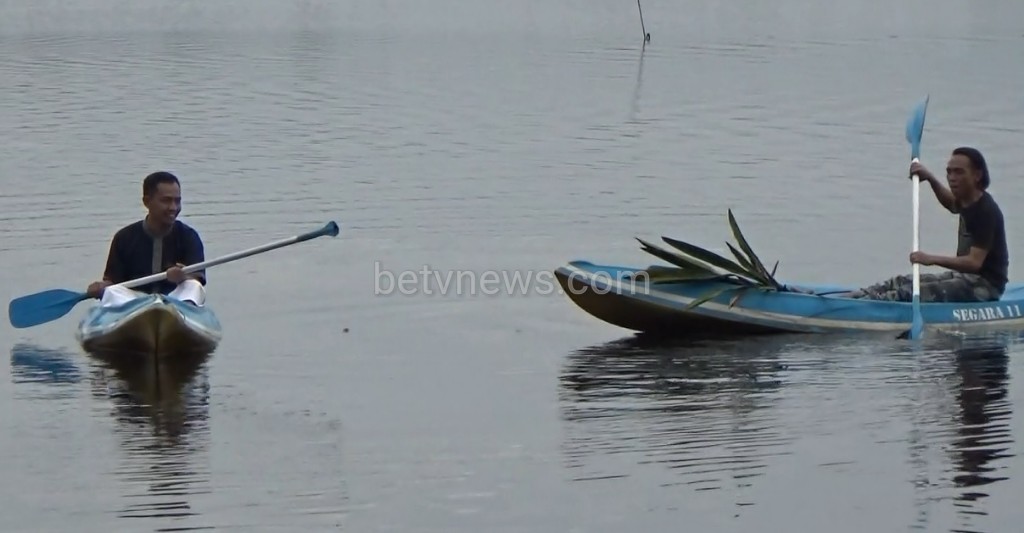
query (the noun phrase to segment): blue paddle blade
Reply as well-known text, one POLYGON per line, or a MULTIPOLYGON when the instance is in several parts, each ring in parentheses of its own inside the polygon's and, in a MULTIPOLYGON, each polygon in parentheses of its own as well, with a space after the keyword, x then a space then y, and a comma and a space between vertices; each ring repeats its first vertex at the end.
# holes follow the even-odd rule
POLYGON ((920 154, 920 147, 925 120, 927 107, 930 95, 927 95, 925 99, 916 106, 908 119, 906 127, 906 139, 911 145, 912 159, 919 158, 920 154))
POLYGON ((924 326, 922 317, 919 308, 920 303, 919 296, 914 296, 912 302, 915 307, 913 315, 911 327, 909 331, 909 339, 913 340, 920 339, 922 336, 924 326))
POLYGON ((80 302, 90 297, 84 293, 60 289, 53 289, 13 299, 9 305, 9 318, 12 326, 16 328, 25 328, 41 324, 58 319, 69 312, 80 302))

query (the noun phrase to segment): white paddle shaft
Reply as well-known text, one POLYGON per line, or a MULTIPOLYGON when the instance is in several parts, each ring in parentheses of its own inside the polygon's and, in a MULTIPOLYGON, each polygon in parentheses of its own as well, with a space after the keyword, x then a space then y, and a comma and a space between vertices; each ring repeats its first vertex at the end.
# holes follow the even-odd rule
MULTIPOLYGON (((913 176, 913 189, 912 193, 913 201, 913 240, 912 251, 919 251, 920 215, 920 180, 919 176, 916 172, 913 176)), ((912 295, 917 298, 920 294, 920 265, 915 261, 912 266, 912 295)), ((914 158, 912 162, 919 162, 919 158, 914 158)))
MULTIPOLYGON (((315 231, 279 240, 245 250, 225 255, 221 257, 187 266, 181 269, 186 275, 203 269, 243 258, 325 235, 337 235, 337 225, 332 221, 320 230, 315 231)), ((167 271, 117 284, 126 288, 132 288, 167 279, 167 271)))

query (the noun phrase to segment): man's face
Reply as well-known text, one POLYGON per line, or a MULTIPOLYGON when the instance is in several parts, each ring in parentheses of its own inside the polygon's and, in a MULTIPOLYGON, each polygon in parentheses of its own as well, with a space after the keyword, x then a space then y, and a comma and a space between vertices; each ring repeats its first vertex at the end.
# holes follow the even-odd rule
POLYGON ((181 210, 181 196, 179 184, 169 183, 159 183, 156 190, 153 195, 144 198, 144 204, 147 208, 151 219, 158 222, 169 226, 174 223, 181 210))
POLYGON ((978 186, 980 178, 980 172, 973 168, 969 159, 965 156, 957 154, 952 156, 947 164, 947 181, 953 195, 959 198, 965 198, 970 196, 978 186))

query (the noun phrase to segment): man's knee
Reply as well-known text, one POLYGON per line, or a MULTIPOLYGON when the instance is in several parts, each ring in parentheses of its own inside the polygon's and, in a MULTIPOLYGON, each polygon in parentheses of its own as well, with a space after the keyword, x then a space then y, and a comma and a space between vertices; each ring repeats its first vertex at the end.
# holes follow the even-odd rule
POLYGON ((971 287, 974 299, 978 301, 995 301, 1001 299, 1002 293, 989 284, 984 282, 983 282, 971 287))
POLYGON ((1000 295, 984 280, 978 276, 961 275, 951 276, 922 286, 922 300, 926 298, 927 292, 927 301, 940 302, 969 302, 997 300, 1000 295))
POLYGON ((199 281, 190 278, 185 280, 174 289, 168 296, 184 301, 190 301, 198 306, 203 306, 205 303, 205 287, 199 281))
POLYGON ((100 301, 100 305, 105 306, 115 306, 124 304, 142 295, 142 293, 137 292, 132 289, 119 285, 112 285, 105 288, 100 301))
POLYGON ((941 273, 924 273, 920 274, 920 281, 922 284, 943 282, 952 279, 951 272, 945 272, 941 273))

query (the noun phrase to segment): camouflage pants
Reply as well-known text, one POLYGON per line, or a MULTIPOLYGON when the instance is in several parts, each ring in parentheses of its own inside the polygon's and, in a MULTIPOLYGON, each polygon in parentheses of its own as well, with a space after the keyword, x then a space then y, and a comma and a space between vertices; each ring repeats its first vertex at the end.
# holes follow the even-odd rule
MULTIPOLYGON (((1003 294, 978 274, 970 274, 951 271, 939 273, 920 273, 920 302, 966 302, 998 300, 1003 294)), ((857 291, 850 296, 857 298, 908 302, 912 300, 912 275, 900 275, 857 291)))

